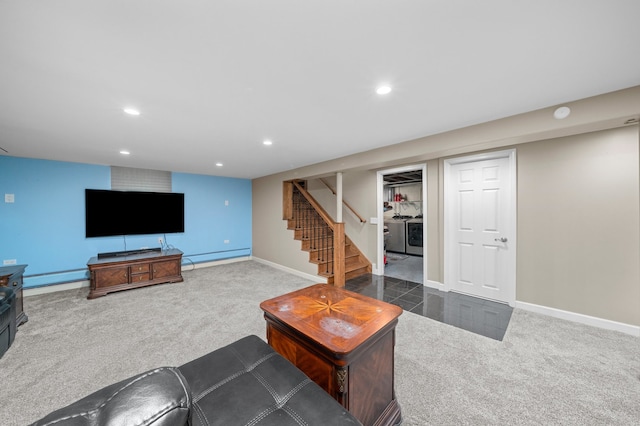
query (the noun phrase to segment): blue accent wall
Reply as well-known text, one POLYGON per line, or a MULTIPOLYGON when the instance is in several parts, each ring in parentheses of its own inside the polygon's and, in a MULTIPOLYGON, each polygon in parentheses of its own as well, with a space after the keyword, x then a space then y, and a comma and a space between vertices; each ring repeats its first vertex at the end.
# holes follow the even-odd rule
POLYGON ((172 173, 173 192, 185 193, 185 232, 177 234, 90 238, 85 238, 84 193, 85 188, 110 189, 110 167, 85 164, 0 156, 0 262, 15 258, 18 264, 28 264, 25 274, 25 288, 89 279, 86 262, 98 253, 160 246, 157 238, 162 237, 167 244, 184 252, 183 264, 197 263, 250 255, 252 242, 251 217, 251 180, 180 173, 172 173), (6 204, 4 194, 14 194, 15 202, 6 204))

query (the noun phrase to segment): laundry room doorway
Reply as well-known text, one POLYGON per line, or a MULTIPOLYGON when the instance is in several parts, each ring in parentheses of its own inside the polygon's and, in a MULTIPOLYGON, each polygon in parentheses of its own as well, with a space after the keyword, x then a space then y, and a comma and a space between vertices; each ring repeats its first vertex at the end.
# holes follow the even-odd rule
POLYGON ((426 164, 419 164, 378 171, 377 176, 378 226, 378 246, 377 267, 374 271, 377 275, 424 284, 427 275, 426 246, 426 214, 426 164))

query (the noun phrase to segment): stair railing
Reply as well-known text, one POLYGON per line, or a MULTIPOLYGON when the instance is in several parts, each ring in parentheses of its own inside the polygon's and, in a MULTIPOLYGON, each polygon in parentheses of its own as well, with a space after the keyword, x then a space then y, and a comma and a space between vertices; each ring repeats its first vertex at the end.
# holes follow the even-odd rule
POLYGON ((318 262, 325 266, 324 274, 328 276, 333 275, 333 285, 340 287, 345 286, 345 243, 344 224, 335 222, 298 181, 283 182, 283 220, 293 220, 295 225, 295 232, 300 232, 303 240, 308 242, 310 250, 316 253, 318 262))

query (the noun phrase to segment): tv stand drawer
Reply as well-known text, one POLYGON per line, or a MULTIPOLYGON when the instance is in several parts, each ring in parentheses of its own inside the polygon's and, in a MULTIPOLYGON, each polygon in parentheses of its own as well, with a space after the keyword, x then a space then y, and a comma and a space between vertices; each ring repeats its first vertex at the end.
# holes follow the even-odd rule
POLYGON ((142 264, 140 264, 133 266, 131 266, 131 273, 133 274, 146 273, 148 274, 150 270, 150 264, 146 263, 142 264))
POLYGON ((142 274, 132 274, 130 278, 130 279, 132 283, 136 283, 145 282, 150 280, 150 276, 149 273, 146 273, 142 274))

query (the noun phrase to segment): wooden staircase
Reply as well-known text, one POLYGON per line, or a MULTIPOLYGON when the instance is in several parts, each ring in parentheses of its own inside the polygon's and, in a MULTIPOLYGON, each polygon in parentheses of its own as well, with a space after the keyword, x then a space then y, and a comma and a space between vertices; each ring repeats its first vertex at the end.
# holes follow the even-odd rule
POLYGON ((318 269, 318 275, 326 277, 328 283, 340 287, 344 286, 346 280, 365 274, 371 274, 371 263, 344 233, 344 224, 335 222, 306 190, 304 181, 288 181, 283 183, 283 219, 287 221, 287 228, 294 231, 294 238, 301 241, 301 249, 309 253, 309 262, 316 264, 318 269))

